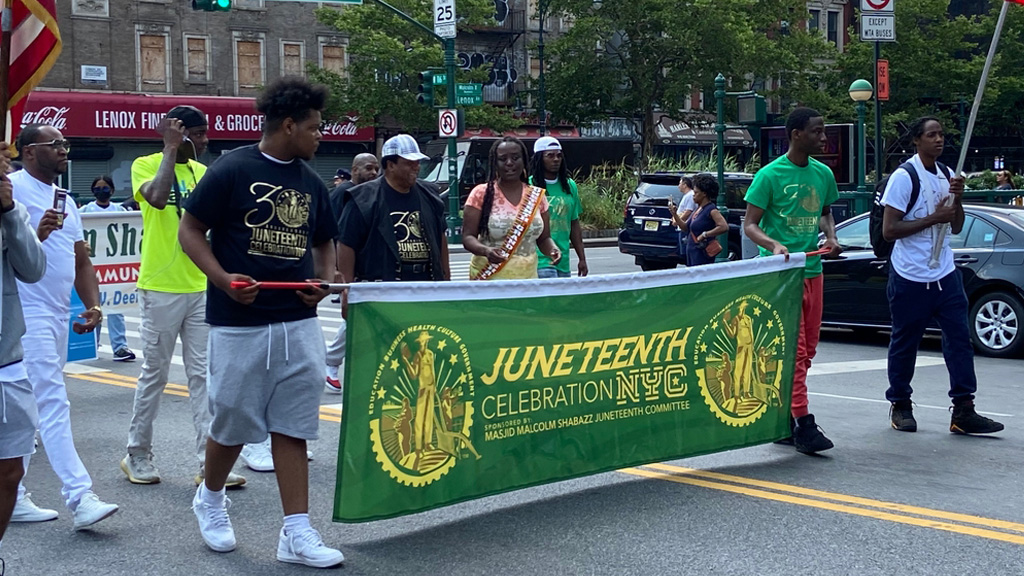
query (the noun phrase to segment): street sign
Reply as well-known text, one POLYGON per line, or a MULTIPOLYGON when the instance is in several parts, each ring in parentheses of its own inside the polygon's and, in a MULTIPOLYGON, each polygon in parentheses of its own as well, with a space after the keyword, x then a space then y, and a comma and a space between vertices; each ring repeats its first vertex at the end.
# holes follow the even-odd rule
POLYGON ((433 6, 434 10, 434 33, 443 38, 456 38, 457 34, 456 29, 455 4, 455 0, 434 0, 433 6))
POLYGON ((877 60, 877 75, 876 98, 880 101, 888 101, 890 94, 889 71, 889 64, 888 60, 877 60))
POLYGON ((861 12, 886 12, 890 13, 894 12, 894 0, 861 0, 861 12))
POLYGON ((458 121, 457 110, 451 109, 439 110, 438 131, 441 138, 449 137, 458 137, 458 121))
POLYGON ((880 42, 895 42, 895 18, 894 14, 862 12, 861 16, 860 37, 861 41, 880 42))
POLYGON ((435 73, 433 76, 433 86, 443 86, 447 84, 447 77, 445 73, 435 73))
POLYGON ((483 104, 482 93, 482 85, 475 83, 460 83, 456 85, 456 104, 466 106, 479 106, 483 104))

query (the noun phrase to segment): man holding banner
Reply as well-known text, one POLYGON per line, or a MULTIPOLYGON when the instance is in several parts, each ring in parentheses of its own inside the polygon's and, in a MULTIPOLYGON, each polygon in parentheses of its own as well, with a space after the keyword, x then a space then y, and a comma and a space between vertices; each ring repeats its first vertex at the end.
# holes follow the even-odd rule
POLYGON ((256 102, 265 119, 261 143, 237 149, 218 160, 187 201, 178 236, 183 250, 209 278, 206 318, 210 326, 209 391, 212 419, 206 453, 207 475, 194 496, 193 507, 204 542, 215 552, 230 552, 237 546, 224 492, 225 483, 244 444, 262 442, 269 433, 284 515, 277 550, 278 561, 324 568, 340 565, 344 558, 341 551, 327 547, 309 521, 307 441, 316 439, 326 350, 315 307, 329 292, 311 283, 305 290, 262 290, 257 280, 315 282, 313 276, 334 277, 336 224, 325 184, 304 160, 312 159, 320 141, 321 112, 327 99, 326 87, 309 85, 304 79, 284 77, 269 85, 256 102))
MULTIPOLYGON (((810 156, 823 152, 827 142, 824 119, 818 111, 801 107, 793 110, 787 119, 786 128, 789 141, 788 153, 758 171, 745 197, 747 204, 744 231, 758 245, 762 256, 816 251, 819 231, 825 234, 825 248, 831 249, 831 256, 837 256, 841 249, 836 239, 835 226, 830 207, 838 198, 838 189, 832 170, 810 156)), ((833 444, 820 430, 808 410, 806 378, 818 344, 823 304, 822 264, 819 256, 808 256, 806 260, 803 298, 793 382, 791 413, 794 419, 793 442, 798 452, 810 454, 832 449, 833 444)))

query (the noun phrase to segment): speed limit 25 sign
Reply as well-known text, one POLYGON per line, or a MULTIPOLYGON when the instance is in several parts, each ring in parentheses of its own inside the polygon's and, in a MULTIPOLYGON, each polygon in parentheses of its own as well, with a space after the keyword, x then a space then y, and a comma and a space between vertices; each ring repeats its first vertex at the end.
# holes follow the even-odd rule
POLYGON ((434 0, 434 33, 443 38, 456 38, 455 0, 434 0))

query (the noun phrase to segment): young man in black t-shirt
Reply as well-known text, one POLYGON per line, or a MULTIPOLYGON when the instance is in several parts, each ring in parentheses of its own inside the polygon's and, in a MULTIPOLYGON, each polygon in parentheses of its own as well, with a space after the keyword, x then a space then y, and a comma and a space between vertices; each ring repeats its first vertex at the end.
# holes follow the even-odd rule
POLYGON ((262 442, 269 433, 285 517, 277 552, 277 560, 317 567, 333 567, 344 561, 341 551, 327 547, 309 522, 306 441, 316 438, 325 352, 324 340, 316 314, 317 303, 329 293, 316 287, 300 291, 260 289, 259 281, 303 281, 334 276, 334 240, 337 230, 325 185, 304 161, 312 158, 320 141, 321 112, 327 96, 326 89, 296 78, 282 78, 269 85, 256 103, 265 117, 263 138, 259 144, 238 149, 216 161, 186 201, 179 231, 180 246, 209 278, 206 318, 210 325, 208 390, 212 416, 206 459, 206 477, 192 501, 204 541, 216 552, 231 552, 236 544, 224 493, 225 481, 244 444, 262 442), (232 282, 242 282, 246 287, 232 288, 232 282))

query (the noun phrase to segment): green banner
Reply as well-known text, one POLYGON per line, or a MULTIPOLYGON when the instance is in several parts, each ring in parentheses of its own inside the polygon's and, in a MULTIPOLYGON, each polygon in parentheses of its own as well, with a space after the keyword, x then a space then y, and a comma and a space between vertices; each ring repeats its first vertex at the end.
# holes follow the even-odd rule
POLYGON ((664 272, 552 280, 419 284, 378 283, 353 286, 349 294, 346 380, 334 515, 335 521, 358 522, 398 516, 497 493, 619 468, 772 442, 789 435, 789 407, 803 284, 803 256, 798 254, 788 261, 777 257, 664 272))

